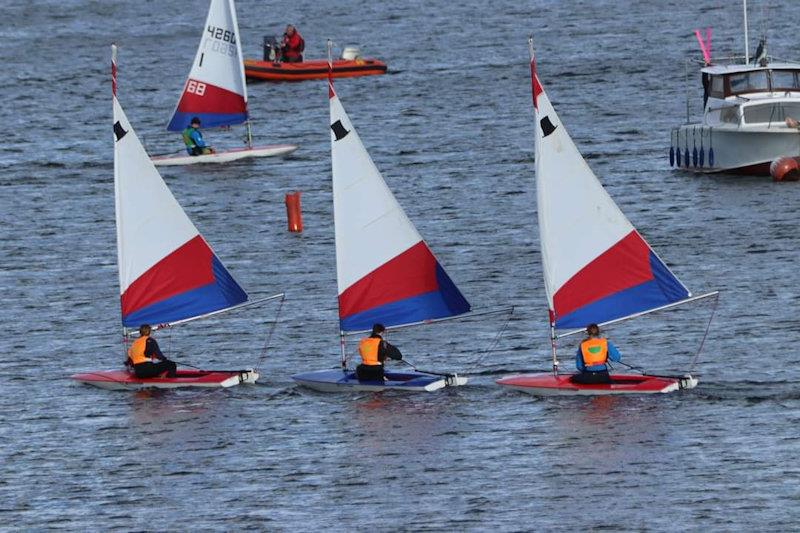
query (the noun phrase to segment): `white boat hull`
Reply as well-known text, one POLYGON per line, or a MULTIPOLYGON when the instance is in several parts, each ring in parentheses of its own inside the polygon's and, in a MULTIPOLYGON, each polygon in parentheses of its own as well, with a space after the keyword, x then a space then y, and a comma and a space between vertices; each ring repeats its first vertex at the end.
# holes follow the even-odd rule
POLYGON ((192 156, 185 154, 170 156, 156 156, 151 158, 153 162, 156 166, 174 166, 209 163, 225 163, 247 158, 285 156, 295 151, 299 146, 288 144, 272 145, 257 147, 236 149, 216 152, 211 154, 192 156))
POLYGON ((675 157, 673 167, 704 173, 725 172, 734 172, 752 175, 769 175, 769 166, 772 161, 784 156, 795 157, 800 156, 800 134, 798 130, 779 125, 769 128, 741 128, 733 126, 707 126, 699 124, 690 124, 674 129, 671 136, 671 147, 680 150, 680 157, 675 157), (710 159, 710 151, 713 147, 713 165, 710 159))

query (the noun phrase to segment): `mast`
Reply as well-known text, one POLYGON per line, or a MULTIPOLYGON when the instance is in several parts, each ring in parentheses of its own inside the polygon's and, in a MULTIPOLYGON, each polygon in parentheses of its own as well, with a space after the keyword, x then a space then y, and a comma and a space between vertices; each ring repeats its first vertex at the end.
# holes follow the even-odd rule
MULTIPOLYGON (((120 208, 118 185, 116 177, 118 171, 117 150, 115 141, 114 146, 114 151, 115 155, 114 160, 115 190, 115 201, 117 234, 118 270, 121 258, 121 248, 119 242, 121 232, 120 227, 120 217, 118 216, 120 208)), ((116 99, 117 79, 117 48, 116 44, 112 43, 111 48, 111 67, 112 89, 112 110, 113 104, 116 99)), ((129 330, 123 324, 122 331, 124 341, 123 346, 123 350, 126 355, 127 348, 129 337, 129 330)))
POLYGON ((246 141, 248 148, 252 148, 252 134, 249 116, 249 111, 247 107, 248 100, 246 80, 244 71, 242 50, 241 47, 241 41, 237 15, 234 3, 234 0, 228 0, 229 12, 232 18, 233 26, 235 30, 235 35, 240 77, 242 81, 243 95, 242 94, 245 104, 245 109, 247 114, 247 118, 245 122, 246 132, 246 141))
MULTIPOLYGON (((558 374, 558 368, 559 364, 557 356, 557 338, 555 326, 555 314, 552 296, 550 293, 545 272, 545 290, 547 294, 552 360, 552 368, 554 376, 558 374)), ((528 39, 528 44, 531 61, 531 79, 533 99, 535 117, 538 121, 538 110, 536 100, 536 87, 539 83, 536 81, 535 60, 535 52, 533 44, 532 34, 528 39)), ((537 190, 539 186, 538 182, 540 175, 538 168, 540 160, 540 150, 541 146, 539 129, 537 128, 536 141, 537 183, 537 190)), ((542 233, 542 224, 541 211, 543 207, 539 202, 538 209, 540 214, 539 223, 540 241, 542 233)))
POLYGON ((342 372, 346 372, 347 368, 346 345, 346 339, 345 332, 340 330, 340 338, 341 358, 341 362, 342 372))
POLYGON ((747 0, 743 0, 743 10, 744 30, 745 52, 745 64, 749 64, 749 48, 748 25, 747 0))
POLYGON ((327 47, 328 73, 329 90, 332 90, 333 86, 332 65, 332 40, 328 38, 326 44, 327 47))
MULTIPOLYGON (((329 98, 331 98, 333 94, 332 60, 332 43, 331 39, 327 39, 326 47, 327 45, 328 71, 328 86, 329 98)), ((341 367, 343 372, 347 371, 346 337, 346 332, 340 329, 339 333, 340 337, 341 363, 341 367)), ((339 301, 337 297, 337 306, 339 301)))

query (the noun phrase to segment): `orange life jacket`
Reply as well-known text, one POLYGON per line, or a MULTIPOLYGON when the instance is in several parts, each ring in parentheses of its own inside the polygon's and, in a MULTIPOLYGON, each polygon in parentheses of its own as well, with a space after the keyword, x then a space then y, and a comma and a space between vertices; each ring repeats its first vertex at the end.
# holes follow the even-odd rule
POLYGON ((584 365, 588 367, 591 366, 603 365, 606 363, 608 354, 608 341, 604 338, 590 338, 583 341, 580 346, 584 365))
POLYGON ((128 351, 128 357, 134 365, 151 361, 151 359, 145 355, 146 344, 149 337, 149 336, 142 336, 136 339, 131 345, 128 351))
POLYGON ((359 353, 362 359, 362 364, 370 366, 378 366, 382 364, 378 359, 379 346, 382 339, 378 337, 369 337, 361 340, 359 344, 359 353))

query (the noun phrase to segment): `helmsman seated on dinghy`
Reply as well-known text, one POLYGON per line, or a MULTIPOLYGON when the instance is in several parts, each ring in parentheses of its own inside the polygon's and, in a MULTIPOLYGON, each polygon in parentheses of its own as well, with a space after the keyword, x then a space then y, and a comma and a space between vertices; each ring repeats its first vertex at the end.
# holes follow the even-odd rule
POLYGON ((383 324, 377 323, 372 326, 372 331, 370 336, 361 340, 359 344, 359 353, 363 362, 356 369, 356 375, 359 380, 370 381, 384 381, 384 369, 383 364, 387 357, 391 359, 402 360, 402 355, 399 349, 385 341, 382 336, 386 329, 383 324))
POLYGON ((214 149, 205 142, 200 128, 201 122, 199 117, 193 117, 188 127, 183 130, 182 135, 188 154, 194 156, 214 153, 214 149))
POLYGON ((621 354, 614 345, 600 334, 600 330, 598 324, 589 324, 586 329, 587 338, 582 341, 576 353, 576 366, 579 372, 571 378, 572 382, 585 384, 604 383, 610 383, 611 381, 606 365, 607 361, 620 362, 621 354))
POLYGON ((125 365, 131 367, 137 378, 143 379, 156 377, 166 372, 168 377, 172 378, 176 376, 177 367, 176 363, 167 359, 161 351, 156 340, 150 336, 152 330, 150 325, 144 324, 139 329, 140 337, 135 340, 131 345, 128 351, 128 358, 125 365), (156 358, 160 362, 155 362, 156 358))

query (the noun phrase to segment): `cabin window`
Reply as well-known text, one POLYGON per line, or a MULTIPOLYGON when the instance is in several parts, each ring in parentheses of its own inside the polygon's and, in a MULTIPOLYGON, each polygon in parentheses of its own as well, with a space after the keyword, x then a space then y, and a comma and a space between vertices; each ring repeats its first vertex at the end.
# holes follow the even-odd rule
POLYGON ((739 120, 738 110, 738 106, 731 106, 731 107, 720 108, 720 121, 728 123, 738 124, 739 120))
POLYGON ((710 92, 710 96, 716 98, 724 98, 724 80, 722 76, 712 76, 711 81, 710 92))
POLYGON ((768 89, 768 83, 766 71, 751 72, 732 74, 728 76, 731 94, 743 93, 744 92, 763 91, 768 89))
POLYGON ((782 102, 784 103, 777 103, 747 106, 743 108, 745 122, 749 124, 760 123, 783 123, 787 117, 791 117, 800 120, 800 103, 782 102))
POLYGON ((773 91, 784 90, 793 90, 800 89, 800 84, 798 84, 798 77, 796 71, 782 70, 775 70, 771 72, 772 84, 773 91))

